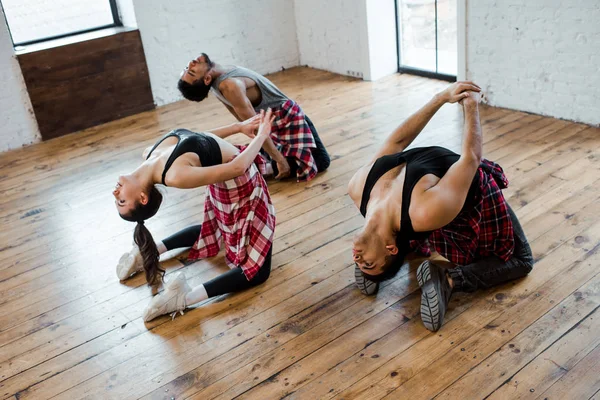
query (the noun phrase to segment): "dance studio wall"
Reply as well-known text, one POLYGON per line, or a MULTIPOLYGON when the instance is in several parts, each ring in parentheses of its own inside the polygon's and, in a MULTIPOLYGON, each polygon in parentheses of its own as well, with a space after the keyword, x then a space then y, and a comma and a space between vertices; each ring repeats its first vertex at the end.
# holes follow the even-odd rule
POLYGON ((205 52, 220 63, 244 65, 264 74, 299 65, 299 58, 293 0, 263 0, 195 1, 134 0, 135 15, 144 46, 155 103, 161 106, 181 99, 175 85, 182 69, 192 57, 198 56, 200 52, 205 52))
POLYGON ((39 141, 41 139, 20 68, 17 61, 2 8, 0 5, 0 127, 0 152, 16 148, 39 141))
POLYGON ((295 7, 297 34, 300 57, 300 64, 341 74, 362 77, 365 71, 363 49, 365 45, 362 33, 365 28, 363 23, 365 10, 365 0, 294 0, 295 7))
POLYGON ((482 86, 491 104, 496 106, 525 111, 596 125, 600 125, 600 22, 600 6, 597 0, 582 0, 570 2, 542 0, 528 1, 519 0, 489 1, 469 0, 467 6, 467 76, 482 86))
POLYGON ((337 73, 372 80, 397 72, 396 28, 394 0, 295 0, 296 23, 300 58, 300 64, 337 73))
POLYGON ((220 62, 247 66, 263 74, 275 72, 281 69, 302 65, 366 79, 373 80, 397 71, 395 34, 394 0, 248 0, 177 2, 166 2, 162 0, 133 0, 137 24, 142 36, 155 103, 161 105, 180 100, 175 83, 183 66, 201 50, 220 62))

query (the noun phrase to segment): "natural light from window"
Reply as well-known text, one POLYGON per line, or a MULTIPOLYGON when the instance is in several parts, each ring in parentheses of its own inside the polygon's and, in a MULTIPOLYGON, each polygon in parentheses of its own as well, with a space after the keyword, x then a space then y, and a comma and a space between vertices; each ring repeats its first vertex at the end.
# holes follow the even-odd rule
POLYGON ((451 75, 456 75, 457 71, 457 0, 398 0, 401 46, 400 51, 401 65, 415 69, 451 75), (435 19, 437 2, 437 25, 435 19))
POLYGON ((113 16, 109 0, 1 0, 14 43, 18 44, 43 40, 49 38, 83 31, 113 24, 113 16))

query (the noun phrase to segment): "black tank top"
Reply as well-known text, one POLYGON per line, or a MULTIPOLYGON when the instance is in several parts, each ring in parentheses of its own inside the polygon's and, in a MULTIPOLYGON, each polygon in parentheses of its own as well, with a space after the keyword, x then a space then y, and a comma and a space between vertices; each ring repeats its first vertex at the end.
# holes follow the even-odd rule
MULTIPOLYGON (((432 174, 439 178, 443 177, 448 170, 461 156, 445 148, 433 146, 429 147, 417 148, 394 154, 384 156, 376 160, 368 174, 363 191, 360 209, 361 214, 365 216, 371 191, 378 180, 388 171, 404 163, 406 169, 402 195, 401 229, 396 238, 397 243, 406 245, 408 240, 421 240, 427 238, 432 232, 415 232, 409 215, 409 211, 411 195, 415 185, 425 175, 432 174)), ((478 175, 476 174, 471 186, 463 209, 471 205, 475 196, 474 191, 477 186, 478 175)))
POLYGON ((168 133, 155 144, 147 156, 148 159, 153 151, 166 139, 174 136, 178 138, 178 142, 168 159, 165 165, 162 176, 162 182, 166 187, 165 178, 167 172, 175 160, 181 155, 185 153, 192 152, 198 155, 202 166, 205 167, 222 164, 222 157, 220 147, 215 139, 203 133, 197 133, 184 129, 177 129, 168 133))

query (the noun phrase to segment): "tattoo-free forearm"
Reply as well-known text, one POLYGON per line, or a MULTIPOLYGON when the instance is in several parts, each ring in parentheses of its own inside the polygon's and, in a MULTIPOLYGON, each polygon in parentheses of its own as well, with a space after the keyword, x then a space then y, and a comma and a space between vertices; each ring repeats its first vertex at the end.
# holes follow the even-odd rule
POLYGON ((257 135, 250 143, 232 162, 237 164, 241 166, 244 171, 253 163, 264 142, 266 137, 261 135, 257 135))
POLYGON ((238 115, 232 107, 226 104, 224 104, 224 105, 231 114, 240 122, 244 121, 238 116, 238 115))
POLYGON ((208 132, 212 133, 221 138, 225 138, 232 135, 240 132, 240 128, 238 123, 234 123, 229 125, 209 130, 208 132))
POLYGON ((389 137, 388 141, 400 144, 401 142, 406 147, 411 144, 414 140, 440 108, 447 102, 440 95, 436 95, 426 104, 402 123, 389 137))
POLYGON ((464 133, 462 149, 463 156, 469 156, 474 158, 478 162, 480 161, 483 155, 482 144, 482 131, 480 121, 478 104, 470 101, 465 101, 463 105, 464 115, 464 133))
POLYGON ((264 141, 263 148, 271 158, 272 160, 276 161, 276 162, 280 160, 283 156, 278 150, 276 146, 270 137, 269 137, 264 141))

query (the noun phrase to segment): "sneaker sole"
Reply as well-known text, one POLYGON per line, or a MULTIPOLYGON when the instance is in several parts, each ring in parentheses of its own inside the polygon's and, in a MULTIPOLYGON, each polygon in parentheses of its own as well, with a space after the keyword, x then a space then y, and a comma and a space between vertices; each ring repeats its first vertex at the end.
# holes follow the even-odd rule
POLYGON ((378 292, 379 286, 379 282, 374 282, 369 280, 365 278, 359 268, 355 268, 355 279, 357 286, 362 293, 369 296, 373 295, 378 292))
POLYGON ((423 323, 428 330, 434 332, 439 330, 443 321, 440 321, 440 300, 432 282, 422 288, 421 305, 421 318, 423 323))
POLYGON ((430 263, 427 259, 419 266, 416 274, 419 286, 423 287, 425 283, 431 279, 430 263))

